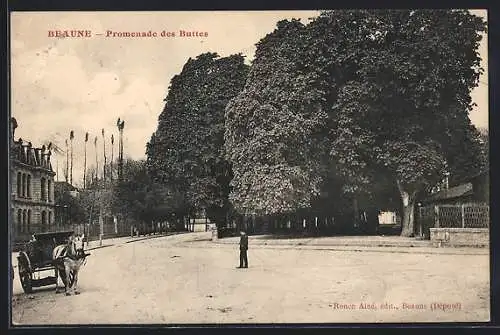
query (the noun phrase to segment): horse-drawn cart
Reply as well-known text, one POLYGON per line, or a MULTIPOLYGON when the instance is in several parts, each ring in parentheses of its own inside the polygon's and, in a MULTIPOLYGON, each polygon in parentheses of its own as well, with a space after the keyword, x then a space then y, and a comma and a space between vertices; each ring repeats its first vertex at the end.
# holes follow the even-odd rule
POLYGON ((57 282, 57 277, 55 271, 55 267, 52 258, 52 254, 55 247, 59 245, 68 243, 69 239, 74 233, 73 231, 66 231, 62 232, 54 232, 33 234, 33 239, 25 244, 23 250, 19 252, 17 259, 18 263, 19 276, 23 289, 25 293, 31 293, 33 288, 50 285, 55 285, 57 282), (40 278, 40 271, 54 270, 54 276, 40 278))

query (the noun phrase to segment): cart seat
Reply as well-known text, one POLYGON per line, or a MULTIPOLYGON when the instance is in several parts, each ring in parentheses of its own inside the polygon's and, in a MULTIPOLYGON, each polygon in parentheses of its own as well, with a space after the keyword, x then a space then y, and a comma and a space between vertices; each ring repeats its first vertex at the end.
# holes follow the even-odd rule
POLYGON ((71 230, 66 232, 62 232, 44 233, 34 234, 35 239, 27 243, 26 247, 31 263, 34 268, 49 266, 52 264, 52 257, 54 248, 58 245, 67 243, 68 238, 74 233, 71 230))

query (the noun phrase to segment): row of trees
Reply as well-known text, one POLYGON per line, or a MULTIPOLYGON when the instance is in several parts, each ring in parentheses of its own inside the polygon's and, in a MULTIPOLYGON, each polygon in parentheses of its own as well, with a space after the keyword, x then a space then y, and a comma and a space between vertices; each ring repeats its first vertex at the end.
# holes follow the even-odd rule
POLYGON ((249 70, 242 55, 236 55, 220 58, 215 52, 199 55, 196 59, 189 59, 183 68, 181 73, 172 79, 164 110, 159 117, 158 128, 147 145, 147 169, 152 179, 164 185, 173 193, 181 197, 183 201, 177 202, 179 214, 194 214, 201 209, 205 210, 207 216, 214 222, 225 221, 226 213, 230 210, 229 195, 229 183, 233 176, 230 162, 225 159, 224 140, 225 122, 225 110, 227 103, 242 90, 249 70))
POLYGON ((172 79, 164 109, 159 118, 158 127, 147 145, 146 175, 167 194, 175 194, 178 201, 165 206, 187 212, 204 209, 211 220, 223 225, 232 210, 241 214, 286 215, 311 212, 343 217, 351 210, 357 219, 359 207, 376 216, 379 209, 396 208, 403 214, 403 236, 413 235, 413 216, 416 199, 424 195, 449 172, 451 185, 477 173, 488 165, 487 155, 481 146, 480 133, 471 123, 468 115, 473 106, 469 92, 477 85, 481 71, 478 50, 481 34, 487 29, 483 20, 464 10, 344 10, 323 12, 308 24, 295 20, 279 21, 275 30, 258 42, 255 57, 250 67, 245 65, 242 54, 220 58, 216 53, 207 53, 188 60, 180 74, 172 79))
MULTIPOLYGON (((53 148, 54 152, 59 155, 65 155, 66 157, 63 173, 65 181, 72 185, 73 185, 73 162, 74 158, 73 153, 74 130, 69 131, 69 138, 65 140, 65 150, 56 145, 49 143, 50 147, 53 148)), ((87 144, 89 140, 89 133, 86 131, 84 139, 84 155, 83 178, 83 189, 99 180, 99 164, 100 160, 97 147, 98 143, 98 135, 94 139, 95 163, 96 164, 87 169, 87 144)), ((110 181, 112 184, 116 168, 114 165, 114 133, 109 138, 111 146, 111 159, 108 165, 107 158, 105 128, 101 130, 103 150, 102 180, 106 182, 110 181)), ((118 118, 117 123, 117 127, 119 132, 118 165, 117 173, 120 178, 123 161, 123 139, 124 121, 118 118)))
MULTIPOLYGON (((115 196, 115 189, 119 184, 122 175, 123 161, 123 140, 124 120, 118 119, 116 124, 120 135, 119 138, 118 159, 115 163, 114 150, 114 136, 112 133, 109 139, 111 144, 111 160, 108 161, 106 146, 107 139, 104 128, 101 131, 103 146, 103 160, 101 164, 102 168, 100 170, 100 158, 98 155, 98 136, 94 137, 95 159, 95 164, 87 168, 87 144, 89 140, 89 132, 85 133, 84 146, 83 187, 77 192, 77 196, 72 192, 73 188, 73 148, 74 132, 72 129, 69 134, 69 146, 67 138, 65 141, 66 150, 61 149, 56 145, 54 149, 56 154, 66 156, 66 162, 64 170, 64 176, 67 184, 56 184, 55 195, 55 201, 57 208, 64 208, 64 211, 58 210, 59 224, 81 224, 94 223, 101 213, 101 212, 110 216, 117 212, 113 209, 121 200, 115 196), (117 173, 118 179, 114 178, 117 173)), ((98 227, 94 229, 96 234, 100 233, 98 227)))

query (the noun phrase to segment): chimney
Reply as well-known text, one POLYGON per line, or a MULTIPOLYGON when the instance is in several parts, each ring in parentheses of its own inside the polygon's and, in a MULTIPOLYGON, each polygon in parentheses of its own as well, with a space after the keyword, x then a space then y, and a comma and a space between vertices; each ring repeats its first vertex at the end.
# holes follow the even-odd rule
POLYGON ((24 160, 23 159, 23 142, 21 138, 17 141, 15 146, 16 150, 16 158, 20 161, 24 160))
POLYGON ((46 160, 47 168, 50 169, 51 169, 51 165, 50 160, 51 152, 50 149, 46 155, 46 160))
POLYGON ((36 148, 34 149, 35 151, 36 165, 41 165, 41 150, 40 148, 36 148))
POLYGON ((29 162, 28 161, 28 144, 24 144, 23 142, 22 147, 22 161, 25 163, 29 162))
POLYGON ((34 154, 36 154, 33 147, 31 142, 28 142, 26 153, 27 155, 27 164, 33 164, 34 154))
POLYGON ((44 144, 41 149, 41 158, 40 165, 44 167, 46 166, 46 148, 44 144))

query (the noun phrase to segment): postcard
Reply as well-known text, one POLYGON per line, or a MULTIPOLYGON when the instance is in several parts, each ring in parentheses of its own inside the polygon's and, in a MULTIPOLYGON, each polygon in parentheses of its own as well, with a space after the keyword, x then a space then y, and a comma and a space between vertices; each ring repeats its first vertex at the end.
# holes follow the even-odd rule
POLYGON ((369 10, 266 11, 10 12, 10 169, 11 319, 13 327, 36 325, 123 325, 290 324, 482 322, 490 321, 488 94, 487 10, 369 10))

